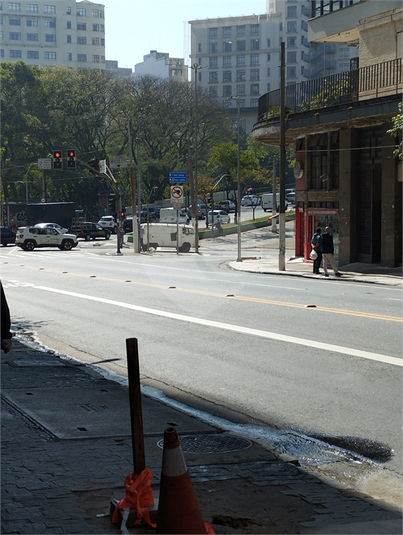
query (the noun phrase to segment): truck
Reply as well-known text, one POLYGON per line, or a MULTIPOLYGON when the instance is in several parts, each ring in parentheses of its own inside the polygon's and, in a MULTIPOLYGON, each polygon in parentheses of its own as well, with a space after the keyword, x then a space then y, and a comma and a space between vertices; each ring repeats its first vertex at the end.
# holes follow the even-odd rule
POLYGON ((177 247, 180 252, 190 252, 191 247, 195 247, 195 231, 193 226, 185 224, 173 225, 169 223, 151 223, 147 224, 142 224, 141 227, 144 231, 143 240, 144 244, 150 243, 148 244, 155 249, 158 247, 177 247))
POLYGON ((49 222, 57 223, 61 226, 67 228, 67 229, 71 227, 73 218, 76 216, 76 204, 73 202, 56 202, 52 203, 35 203, 27 205, 27 226, 33 226, 38 223, 49 222))
MULTIPOLYGON (((262 196, 262 207, 265 212, 268 211, 273 211, 273 193, 263 193, 262 196)), ((276 202, 277 206, 275 211, 279 212, 280 210, 280 195, 278 192, 276 195, 276 202)), ((288 206, 286 202, 285 210, 288 206)))
POLYGON ((161 223, 178 223, 176 222, 188 224, 189 222, 189 218, 187 214, 182 210, 177 210, 172 207, 168 208, 161 208, 160 212, 159 221, 161 223), (178 217, 179 214, 179 219, 178 217))

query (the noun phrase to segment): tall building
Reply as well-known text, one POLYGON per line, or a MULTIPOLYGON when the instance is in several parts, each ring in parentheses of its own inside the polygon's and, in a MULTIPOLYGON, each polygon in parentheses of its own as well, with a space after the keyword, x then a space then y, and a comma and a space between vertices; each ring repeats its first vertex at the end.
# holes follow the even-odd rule
POLYGON ((0 54, 1 60, 11 62, 22 61, 29 65, 52 66, 58 65, 74 67, 105 69, 105 16, 104 5, 87 1, 63 0, 37 0, 22 0, 18 2, 0 1, 0 54))
POLYGON ((214 97, 230 108, 236 105, 230 100, 231 96, 240 97, 242 125, 245 131, 250 132, 256 120, 259 96, 280 87, 280 52, 281 42, 285 42, 286 54, 286 66, 285 73, 287 85, 349 69, 351 56, 357 53, 347 45, 320 43, 313 45, 308 41, 308 21, 311 12, 309 0, 268 0, 266 14, 190 21, 191 29, 191 63, 201 65, 197 70, 199 87, 206 89, 214 97))
POLYGON ((171 81, 188 82, 188 67, 185 63, 183 58, 170 58, 168 53, 162 53, 152 49, 149 54, 143 56, 143 62, 135 65, 135 69, 134 76, 149 75, 157 76, 171 81))

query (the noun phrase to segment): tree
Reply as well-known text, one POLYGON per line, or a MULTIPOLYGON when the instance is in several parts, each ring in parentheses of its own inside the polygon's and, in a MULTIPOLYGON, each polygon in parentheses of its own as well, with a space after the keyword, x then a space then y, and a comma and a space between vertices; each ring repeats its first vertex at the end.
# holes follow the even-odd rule
POLYGON ((402 160, 403 154, 403 103, 400 102, 398 108, 399 112, 396 116, 392 118, 393 127, 388 132, 396 141, 396 147, 393 153, 396 159, 402 160))

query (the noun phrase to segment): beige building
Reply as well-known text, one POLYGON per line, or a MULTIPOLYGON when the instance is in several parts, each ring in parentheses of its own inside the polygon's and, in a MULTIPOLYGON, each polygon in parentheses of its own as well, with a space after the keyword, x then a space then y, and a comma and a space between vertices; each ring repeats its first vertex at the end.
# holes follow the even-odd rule
POLYGON ((64 0, 21 0, 17 2, 0 1, 0 54, 1 60, 11 62, 22 61, 29 65, 51 66, 58 65, 67 66, 75 68, 90 68, 105 69, 105 16, 104 5, 88 1, 64 0))

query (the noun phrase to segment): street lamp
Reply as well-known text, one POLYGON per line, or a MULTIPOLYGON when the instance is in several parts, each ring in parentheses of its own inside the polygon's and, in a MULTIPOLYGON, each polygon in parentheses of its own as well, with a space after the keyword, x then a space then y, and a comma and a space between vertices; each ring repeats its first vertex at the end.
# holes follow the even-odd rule
POLYGON ((241 249, 241 191, 240 168, 240 96, 231 96, 230 99, 237 101, 237 200, 237 227, 238 247, 238 251, 237 262, 242 262, 241 249))

